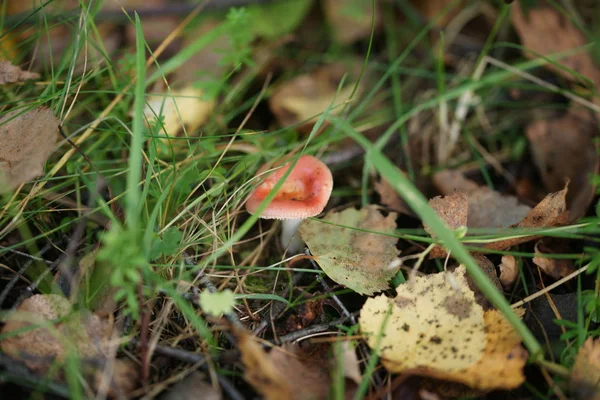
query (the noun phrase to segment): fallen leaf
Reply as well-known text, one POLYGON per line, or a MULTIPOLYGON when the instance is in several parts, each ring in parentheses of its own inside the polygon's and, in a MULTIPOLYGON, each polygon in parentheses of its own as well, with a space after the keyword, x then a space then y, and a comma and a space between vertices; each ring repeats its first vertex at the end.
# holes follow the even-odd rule
MULTIPOLYGON (((502 291, 502 286, 496 272, 495 266, 484 254, 473 253, 472 256, 480 268, 499 291, 502 291)), ((469 288, 475 293, 475 301, 482 306, 485 311, 495 308, 488 298, 477 286, 470 275, 467 275, 467 281, 469 288)))
POLYGON ((38 107, 24 113, 20 110, 11 111, 0 118, 0 192, 4 190, 14 188, 42 174, 45 162, 56 145, 59 121, 50 109, 45 107, 38 107))
MULTIPOLYGON (((430 206, 445 223, 448 228, 452 230, 467 226, 468 210, 468 203, 466 195, 462 192, 457 191, 444 197, 438 196, 429 201, 430 206)), ((440 245, 436 245, 430 252, 430 257, 435 258, 443 257, 447 254, 445 248, 440 245)), ((424 229, 434 238, 436 237, 428 225, 424 224, 424 229)))
MULTIPOLYGON (((468 202, 468 210, 466 226, 470 228, 495 228, 508 227, 521 221, 532 208, 520 203, 515 197, 511 196, 503 195, 487 187, 478 185, 474 182, 465 178, 459 171, 446 170, 435 175, 433 180, 435 184, 441 192, 447 194, 457 190, 464 191, 468 202)), ((441 203, 439 207, 450 208, 455 205, 447 202, 441 203)))
POLYGON ((0 84, 13 83, 27 81, 25 80, 39 79, 40 75, 36 72, 24 71, 20 68, 14 65, 10 62, 5 60, 0 60, 0 84))
POLYGON ((221 400, 222 396, 219 390, 215 388, 207 382, 206 376, 201 371, 194 371, 180 381, 159 397, 159 400, 195 400, 201 398, 204 400, 221 400))
MULTIPOLYGON (((269 106, 281 126, 299 125, 297 130, 308 133, 321 114, 333 105, 329 111, 330 115, 337 115, 342 111, 344 103, 349 101, 354 88, 353 76, 358 76, 359 64, 346 65, 340 62, 319 68, 311 73, 298 76, 279 85, 269 100, 269 106), (343 87, 338 91, 338 87, 345 74, 350 74, 345 80, 343 87)), ((355 97, 359 96, 363 87, 362 83, 358 88, 355 97)))
POLYGON ((374 187, 375 191, 379 194, 381 203, 391 210, 396 211, 403 214, 410 215, 414 215, 408 208, 408 207, 400 197, 397 192, 393 187, 385 178, 381 177, 380 180, 374 183, 374 187))
MULTIPOLYGON (((188 132, 192 133, 201 126, 207 122, 214 108, 215 104, 214 100, 205 99, 202 90, 191 87, 187 87, 180 90, 174 90, 169 94, 163 96, 149 95, 144 113, 146 117, 151 123, 155 123, 161 117, 162 123, 159 127, 158 131, 168 136, 175 137, 185 126, 188 132)), ((175 140, 170 142, 176 145, 179 141, 175 140)))
POLYGON ((588 338, 578 352, 576 358, 575 363, 571 371, 570 378, 570 389, 575 398, 583 400, 600 400, 600 339, 588 338))
POLYGON ((238 346, 242 355, 242 361, 245 367, 244 378, 267 400, 289 399, 293 400, 326 399, 329 392, 330 384, 329 364, 319 356, 315 357, 301 350, 296 346, 275 347, 267 354, 261 347, 249 334, 238 332, 238 346))
POLYGON ((499 266, 500 272, 500 276, 499 278, 503 288, 508 289, 512 287, 515 283, 519 275, 519 271, 516 259, 513 255, 506 255, 502 257, 501 262, 499 266))
POLYGON ((218 317, 232 312, 235 304, 235 298, 234 294, 231 290, 227 289, 222 291, 212 293, 207 290, 202 291, 199 297, 200 306, 201 306, 204 312, 213 316, 218 317))
MULTIPOLYGON (((70 349, 74 349, 82 360, 91 359, 96 361, 106 359, 110 354, 109 340, 111 337, 112 325, 85 310, 73 311, 70 302, 62 296, 50 294, 48 295, 35 295, 25 300, 12 312, 7 315, 4 320, 5 324, 1 332, 6 338, 0 342, 1 350, 11 357, 22 362, 34 371, 45 372, 57 361, 62 362, 70 349)), ((110 384, 107 388, 110 393, 127 393, 134 389, 137 384, 137 367, 126 361, 117 359, 108 361, 113 363, 110 384)), ((89 371, 92 381, 99 386, 103 380, 103 369, 92 362, 89 371)))
MULTIPOLYGON (((107 351, 107 341, 110 336, 111 327, 93 315, 80 314, 75 316, 70 320, 58 323, 51 329, 44 327, 32 329, 20 334, 8 337, 0 343, 3 351, 15 358, 22 359, 31 369, 40 370, 47 366, 47 361, 40 358, 47 357, 55 357, 61 360, 66 354, 65 341, 75 346, 82 357, 93 357, 103 354, 107 351), (34 357, 22 357, 23 352, 34 357)), ((58 295, 35 295, 23 301, 17 308, 15 312, 8 315, 2 333, 4 334, 47 323, 51 321, 69 316, 71 312, 71 305, 67 299, 58 295)))
MULTIPOLYGON (((442 193, 447 193, 458 189, 466 189, 467 205, 467 228, 496 228, 500 227, 521 228, 544 228, 564 225, 567 221, 566 198, 568 191, 567 187, 557 192, 548 194, 542 201, 532 209, 526 206, 518 204, 515 199, 510 196, 504 196, 487 188, 481 188, 473 182, 463 177, 460 172, 447 170, 436 174, 433 179, 434 183, 442 193)), ((457 223, 456 215, 458 206, 462 210, 465 206, 465 200, 461 196, 448 199, 440 198, 436 201, 435 209, 450 228, 457 223)), ((537 239, 540 235, 526 235, 488 243, 482 246, 487 249, 503 250, 512 246, 537 239)), ((445 249, 437 247, 430 253, 431 257, 442 257, 446 255, 445 249)), ((462 222, 465 216, 460 216, 462 222)))
MULTIPOLYGON (((372 29, 372 18, 374 10, 371 2, 359 0, 325 0, 322 4, 323 10, 333 37, 336 42, 345 45, 352 44, 358 40, 370 37, 372 29)), ((381 26, 381 13, 379 9, 379 3, 375 3, 375 29, 381 26)))
POLYGON ((428 20, 433 21, 435 20, 437 26, 441 27, 445 26, 460 12, 463 0, 461 0, 452 7, 449 11, 444 14, 445 10, 452 4, 454 0, 411 0, 412 5, 419 10, 428 20))
POLYGON ((349 379, 353 382, 358 385, 362 382, 362 375, 360 369, 360 364, 356 354, 356 349, 349 341, 345 341, 341 343, 342 349, 343 354, 342 355, 344 373, 344 377, 349 379))
POLYGON ((369 205, 360 210, 349 208, 340 212, 330 212, 323 218, 323 222, 312 220, 305 220, 299 229, 301 235, 319 265, 328 276, 337 283, 342 284, 358 293, 369 295, 389 288, 389 280, 395 276, 399 266, 390 266, 391 262, 396 259, 398 252, 396 248, 397 238, 393 236, 396 225, 397 213, 391 213, 385 218, 375 206, 369 205), (374 232, 380 233, 369 233, 362 230, 374 232))
POLYGON ((524 381, 523 368, 527 359, 527 354, 520 345, 520 337, 496 310, 484 311, 475 301, 474 293, 468 288, 464 267, 459 267, 452 273, 443 272, 418 278, 398 286, 396 299, 388 299, 383 295, 368 299, 361 311, 360 326, 370 347, 374 349, 379 342, 378 352, 384 365, 390 372, 420 375, 464 384, 479 390, 508 389, 517 387, 524 381))
MULTIPOLYGON (((512 23, 520 38, 523 45, 528 51, 524 51, 525 56, 532 59, 536 59, 541 56, 551 56, 557 53, 568 51, 583 46, 589 42, 581 31, 564 15, 546 3, 544 7, 529 8, 525 13, 519 1, 511 6, 512 11, 511 15, 512 23)), ((557 64, 572 70, 597 83, 600 82, 600 73, 595 65, 590 54, 584 51, 580 51, 573 55, 545 65, 549 69, 565 78, 578 80, 571 72, 561 68, 557 64)))
POLYGON ((596 187, 592 182, 592 178, 599 168, 600 160, 595 143, 598 136, 598 124, 592 114, 585 110, 579 110, 571 108, 566 115, 552 119, 540 119, 529 124, 526 129, 526 133, 530 142, 534 160, 542 177, 546 189, 551 192, 561 190, 569 181, 569 192, 566 199, 567 208, 569 212, 568 222, 573 222, 585 215, 595 195, 596 187))
POLYGON ((563 254, 568 253, 568 248, 564 244, 557 240, 539 240, 534 247, 534 255, 532 262, 536 265, 547 275, 557 280, 566 276, 575 271, 575 267, 572 259, 557 259, 544 257, 544 254, 553 254, 551 253, 563 254))

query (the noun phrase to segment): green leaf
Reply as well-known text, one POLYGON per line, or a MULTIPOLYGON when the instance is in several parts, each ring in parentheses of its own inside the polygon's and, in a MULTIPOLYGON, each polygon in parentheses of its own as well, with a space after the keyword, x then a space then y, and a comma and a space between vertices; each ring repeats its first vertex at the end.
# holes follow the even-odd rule
POLYGON ((299 229, 301 235, 319 265, 328 276, 336 282, 344 285, 358 293, 370 295, 383 290, 389 289, 389 282, 395 275, 400 266, 391 263, 397 258, 398 252, 396 248, 397 237, 393 236, 396 225, 397 213, 390 213, 386 218, 379 212, 376 206, 369 205, 360 210, 349 208, 340 212, 329 212, 324 219, 327 223, 316 220, 305 220, 299 229))
POLYGON ((283 1, 277 1, 266 4, 258 5, 251 5, 246 8, 252 22, 252 30, 255 35, 267 39, 274 39, 293 31, 298 27, 309 11, 313 3, 313 0, 287 0, 283 1))
POLYGON ((216 317, 232 312, 235 304, 235 296, 231 290, 228 289, 221 292, 216 292, 212 293, 206 290, 201 293, 199 299, 200 305, 205 313, 209 314, 216 317))
POLYGON ((175 254, 177 251, 183 235, 176 227, 172 227, 164 233, 162 238, 156 238, 152 245, 150 256, 150 259, 153 260, 161 256, 167 256, 175 254))

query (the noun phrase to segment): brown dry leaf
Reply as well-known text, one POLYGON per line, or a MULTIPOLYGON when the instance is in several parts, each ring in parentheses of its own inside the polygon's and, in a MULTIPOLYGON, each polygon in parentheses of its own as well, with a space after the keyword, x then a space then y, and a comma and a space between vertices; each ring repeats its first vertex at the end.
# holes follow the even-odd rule
POLYGON ((23 362, 28 368, 44 374, 56 361, 62 362, 70 349, 74 349, 84 363, 86 376, 90 377, 95 389, 107 382, 107 392, 110 396, 130 393, 137 385, 137 365, 124 360, 106 360, 113 363, 107 380, 103 368, 93 363, 89 366, 85 363, 86 359, 100 360, 110 356, 109 340, 111 336, 112 326, 104 320, 84 310, 73 312, 71 305, 67 299, 58 295, 35 295, 23 301, 16 310, 5 317, 5 324, 0 334, 8 337, 0 342, 2 351, 13 358, 23 362), (19 331, 23 333, 7 336, 11 333, 19 331))
MULTIPOLYGON (((563 225, 567 222, 568 213, 566 209, 566 198, 568 191, 567 187, 557 192, 548 194, 541 202, 532 209, 526 206, 518 204, 515 199, 510 196, 504 196, 487 188, 479 187, 473 182, 463 177, 460 172, 447 170, 436 174, 433 179, 434 183, 443 193, 447 193, 457 188, 466 189, 468 202, 467 228, 482 228, 486 227, 493 228, 501 227, 522 228, 544 228, 563 225), (495 223, 495 226, 488 226, 495 223), (474 217, 469 216, 474 213, 474 217)), ((530 235, 493 242, 486 244, 482 247, 489 249, 503 250, 512 246, 530 241, 540 237, 530 235)), ((456 212, 451 209, 455 207, 464 207, 464 199, 461 205, 443 201, 443 198, 438 205, 438 213, 448 225, 453 222, 445 219, 446 214, 456 212)), ((445 250, 436 248, 431 253, 432 258, 445 256, 445 250)))
POLYGON ((440 18, 437 22, 437 26, 442 27, 447 25, 460 11, 463 1, 458 2, 449 12, 442 16, 443 11, 454 1, 452 0, 411 0, 412 5, 419 10, 428 20, 432 21, 440 18))
POLYGON ((570 389, 575 398, 582 400, 600 400, 600 339, 588 338, 584 344, 579 350, 573 367, 571 371, 570 380, 570 389))
MULTIPOLYGON (((81 358, 90 358, 104 355, 108 349, 107 344, 111 331, 111 326, 101 320, 97 316, 83 313, 75 313, 73 316, 62 322, 45 327, 32 329, 20 334, 9 337, 0 343, 2 350, 7 354, 17 359, 21 359, 30 368, 36 370, 43 370, 49 365, 47 360, 40 358, 49 357, 63 359, 67 351, 66 344, 75 346, 81 358)), ((19 305, 14 313, 9 314, 6 318, 6 322, 2 330, 2 334, 20 330, 32 326, 46 324, 50 321, 66 317, 71 314, 71 305, 66 298, 56 295, 35 295, 25 300, 19 305)))
POLYGON ((499 266, 500 272, 500 276, 499 278, 503 288, 508 289, 512 287, 516 281, 519 275, 519 271, 516 259, 513 255, 506 255, 502 257, 501 262, 499 266))
POLYGON ((566 253, 559 250, 566 250, 567 253, 569 249, 557 240, 540 240, 535 245, 534 249, 535 255, 532 260, 534 264, 538 266, 545 274, 557 280, 568 275, 576 270, 572 260, 568 259, 556 259, 544 257, 543 255, 554 253, 562 254, 566 253))
MULTIPOLYGON (((324 0, 322 5, 324 13, 331 30, 334 40, 341 44, 346 45, 351 44, 358 40, 367 38, 371 35, 372 25, 372 17, 373 11, 371 2, 360 0, 324 0)), ((381 23, 381 15, 379 3, 375 4, 375 29, 377 30, 381 23)))
POLYGON ((159 400, 195 400, 199 399, 208 400, 221 400, 222 396, 219 390, 215 388, 207 382, 206 376, 201 371, 195 371, 174 385, 169 390, 159 397, 159 400))
POLYGON ((507 321, 496 310, 484 311, 475 301, 474 294, 467 285, 464 267, 459 267, 452 273, 440 273, 418 278, 414 281, 400 285, 397 289, 398 294, 395 299, 389 299, 382 295, 367 300, 361 311, 360 327, 372 349, 380 339, 379 354, 385 367, 392 372, 420 375, 464 384, 479 390, 508 389, 517 387, 524 381, 523 368, 527 359, 527 354, 520 345, 520 338, 507 321), (382 333, 384 320, 388 320, 382 333))
MULTIPOLYGON (((500 291, 502 291, 502 286, 496 272, 495 265, 484 254, 472 253, 471 255, 478 265, 488 278, 496 287, 500 291)), ((479 289, 472 279, 471 275, 467 275, 467 282, 469 287, 475 294, 476 303, 482 306, 485 311, 495 308, 484 293, 479 289)))
MULTIPOLYGON (((447 170, 436 174, 433 179, 435 184, 441 192, 446 194, 451 193, 456 190, 461 190, 465 192, 468 202, 468 212, 466 226, 470 228, 495 228, 508 227, 521 221, 532 208, 519 203, 515 197, 503 195, 487 187, 477 185, 476 183, 464 177, 459 171, 447 170)), ((447 208, 451 204, 445 204, 447 208)))
MULTIPOLYGON (((350 100, 350 96, 354 90, 355 80, 360 70, 359 62, 345 63, 339 62, 319 68, 311 73, 298 76, 278 86, 269 100, 269 106, 281 126, 287 126, 301 124, 297 130, 308 133, 321 114, 332 106, 328 113, 336 115, 342 111, 344 103, 350 100), (343 86, 338 92, 338 87, 345 74, 348 74, 343 86)), ((354 94, 355 98, 359 96, 364 86, 364 78, 354 94)))
MULTIPOLYGON (((511 6, 512 10, 511 16, 512 22, 524 46, 528 51, 523 52, 525 56, 532 59, 538 58, 538 53, 542 56, 549 56, 583 46, 589 42, 584 35, 569 19, 554 8, 547 4, 542 7, 531 8, 525 13, 519 1, 511 6)), ((600 72, 594 63, 589 53, 582 51, 566 58, 561 58, 557 63, 576 72, 590 79, 596 84, 600 83, 600 72)), ((549 63, 545 66, 567 79, 576 79, 572 73, 549 63)))
POLYGON ((546 189, 551 192, 561 190, 569 181, 569 192, 566 199, 567 207, 569 214, 569 222, 573 222, 585 215, 594 197, 596 189, 592 182, 592 176, 598 171, 600 160, 595 144, 595 140, 598 136, 598 124, 593 115, 586 110, 580 110, 571 108, 566 115, 552 119, 542 119, 532 122, 526 129, 527 136, 530 142, 535 162, 541 174, 546 189))
POLYGON ((299 229, 302 238, 309 248, 316 261, 326 274, 337 283, 344 285, 358 293, 370 295, 389 288, 389 282, 395 275, 400 266, 391 263, 397 259, 398 251, 396 247, 397 237, 393 236, 396 228, 397 213, 390 213, 387 217, 383 216, 376 206, 369 205, 359 210, 349 208, 339 212, 329 212, 323 219, 326 223, 311 219, 304 220, 299 229))
POLYGON ((44 165, 55 146, 58 135, 58 128, 59 122, 50 109, 45 107, 38 107, 24 113, 20 110, 11 111, 0 118, 0 192, 9 188, 13 188, 42 174, 44 165))
MULTIPOLYGON (((455 230, 461 227, 467 227, 468 203, 467 198, 463 192, 455 192, 444 197, 438 196, 430 200, 429 204, 432 208, 451 230, 455 230)), ((437 245, 430 251, 430 257, 435 258, 443 257, 447 254, 443 246, 437 245)), ((435 236, 428 226, 424 223, 424 228, 434 239, 435 236)))
POLYGON ((409 215, 413 215, 413 214, 405 203, 400 197, 397 192, 393 187, 385 178, 381 177, 379 181, 375 182, 374 187, 375 191, 379 194, 381 203, 391 210, 396 211, 403 214, 409 215))
POLYGON ((245 379, 267 400, 289 399, 293 400, 326 399, 330 389, 330 375, 328 362, 320 357, 328 351, 320 352, 316 357, 301 350, 296 346, 285 346, 281 348, 277 347, 266 353, 256 341, 248 333, 238 332, 238 345, 242 355, 242 361, 245 367, 245 379))
POLYGON ((0 84, 14 83, 34 79, 39 79, 40 75, 36 72, 24 71, 20 68, 14 65, 10 62, 5 60, 0 60, 0 84))

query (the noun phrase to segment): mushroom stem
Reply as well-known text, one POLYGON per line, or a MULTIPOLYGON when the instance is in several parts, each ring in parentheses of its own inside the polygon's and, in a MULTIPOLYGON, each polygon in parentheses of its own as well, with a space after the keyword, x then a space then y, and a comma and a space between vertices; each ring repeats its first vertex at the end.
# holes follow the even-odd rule
POLYGON ((297 254, 303 250, 304 243, 300 235, 297 231, 303 219, 286 219, 282 220, 281 243, 284 249, 286 249, 288 254, 293 255, 297 254))

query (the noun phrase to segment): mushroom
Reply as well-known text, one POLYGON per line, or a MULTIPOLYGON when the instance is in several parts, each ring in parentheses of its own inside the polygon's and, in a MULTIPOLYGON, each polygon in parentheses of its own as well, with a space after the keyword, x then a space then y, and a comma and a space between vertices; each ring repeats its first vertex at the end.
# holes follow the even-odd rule
MULTIPOLYGON (((332 175, 328 167, 321 161, 312 156, 304 155, 299 158, 291 172, 278 191, 274 198, 259 217, 265 219, 282 219, 281 243, 292 254, 296 254, 302 250, 303 242, 296 232, 303 219, 317 215, 322 212, 330 197, 333 185, 332 175)), ((254 214, 258 207, 289 168, 289 162, 268 176, 251 194, 246 203, 246 208, 249 213, 254 214)), ((263 172, 267 166, 263 166, 258 173, 263 172)))

